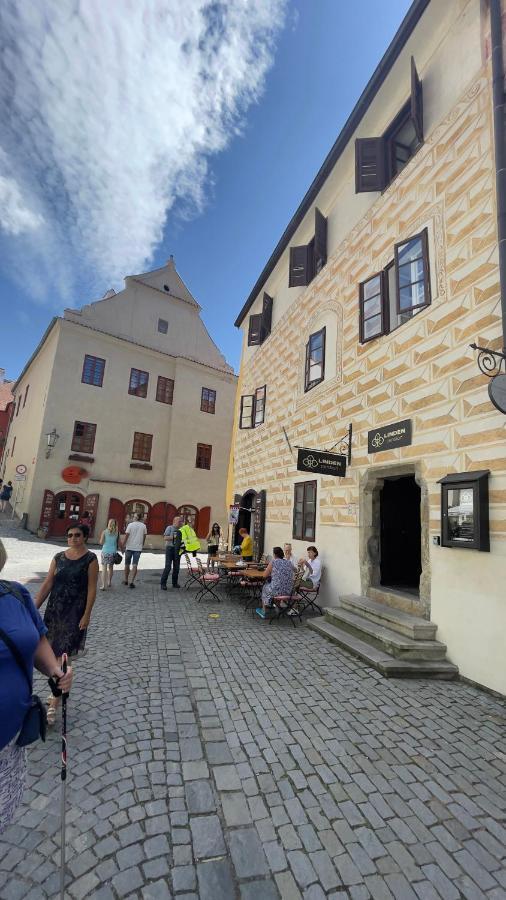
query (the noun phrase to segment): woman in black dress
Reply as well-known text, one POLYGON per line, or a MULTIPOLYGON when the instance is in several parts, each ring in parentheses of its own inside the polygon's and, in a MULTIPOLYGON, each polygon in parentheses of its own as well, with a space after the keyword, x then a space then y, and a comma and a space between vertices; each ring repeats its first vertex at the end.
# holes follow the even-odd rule
MULTIPOLYGON (((51 562, 49 571, 35 599, 36 608, 40 608, 50 594, 44 618, 44 622, 48 630, 47 636, 55 655, 60 663, 63 652, 70 656, 75 656, 84 649, 87 631, 96 597, 98 573, 98 561, 96 555, 87 549, 86 542, 89 532, 87 525, 73 524, 67 530, 68 549, 57 554, 51 562)), ((51 696, 48 701, 48 724, 54 724, 59 699, 51 696)))

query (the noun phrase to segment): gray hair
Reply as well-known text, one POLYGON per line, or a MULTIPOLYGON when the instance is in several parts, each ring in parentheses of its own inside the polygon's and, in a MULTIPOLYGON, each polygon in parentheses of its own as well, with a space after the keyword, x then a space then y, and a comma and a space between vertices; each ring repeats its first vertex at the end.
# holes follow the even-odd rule
POLYGON ((7 561, 7 553, 5 549, 5 547, 2 541, 0 539, 0 571, 3 569, 7 561))

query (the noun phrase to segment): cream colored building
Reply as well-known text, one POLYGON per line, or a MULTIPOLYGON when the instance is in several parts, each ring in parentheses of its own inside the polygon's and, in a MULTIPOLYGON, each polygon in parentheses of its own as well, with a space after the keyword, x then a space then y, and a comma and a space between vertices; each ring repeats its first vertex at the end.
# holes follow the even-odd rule
POLYGON ((212 521, 226 527, 225 494, 237 378, 209 335, 200 317, 200 308, 177 273, 172 259, 157 271, 126 277, 122 292, 108 291, 103 299, 78 309, 66 309, 62 318, 54 318, 14 387, 15 407, 7 443, 4 478, 15 481, 17 466, 26 467, 26 481, 15 482, 16 515, 28 515, 28 528, 60 537, 69 523, 89 511, 96 539, 111 515, 123 524, 137 511, 143 512, 148 529, 147 546, 162 546, 161 532, 179 510, 204 539, 212 521), (54 449, 48 449, 48 434, 57 433, 54 449))
POLYGON ((438 625, 437 639, 447 645, 447 658, 470 680, 506 694, 506 417, 491 404, 471 343, 498 349, 502 346, 495 176, 490 15, 488 5, 478 0, 416 0, 255 285, 236 322, 244 334, 233 452, 233 500, 245 508, 256 503, 257 552, 291 540, 297 556, 316 543, 324 565, 321 595, 327 606, 352 593, 400 610, 438 625), (304 451, 309 471, 297 469, 297 447, 348 454, 345 437, 352 425, 351 458, 344 477, 310 473, 316 457, 304 451))

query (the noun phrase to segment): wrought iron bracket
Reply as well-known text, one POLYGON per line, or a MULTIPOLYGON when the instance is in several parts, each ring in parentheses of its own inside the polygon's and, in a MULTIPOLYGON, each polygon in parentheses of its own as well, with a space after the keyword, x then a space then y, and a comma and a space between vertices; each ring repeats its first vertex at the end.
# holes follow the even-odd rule
POLYGON ((478 352, 477 364, 481 372, 488 377, 492 378, 501 373, 502 369, 506 372, 506 353, 482 347, 473 343, 469 347, 478 352))
MULTIPOLYGON (((318 452, 330 453, 337 449, 337 452, 342 455, 346 455, 348 464, 351 465, 351 455, 352 435, 353 431, 351 422, 348 427, 347 433, 329 448, 323 448, 318 452)), ((303 445, 294 445, 295 449, 314 450, 319 449, 314 447, 309 448, 303 445)), ((291 451, 292 449, 284 427, 283 429, 284 435, 290 449, 291 451)))
POLYGON ((352 440, 353 428, 351 422, 348 427, 347 433, 337 442, 332 446, 328 452, 331 452, 337 447, 340 454, 347 456, 348 465, 351 465, 351 456, 352 440))

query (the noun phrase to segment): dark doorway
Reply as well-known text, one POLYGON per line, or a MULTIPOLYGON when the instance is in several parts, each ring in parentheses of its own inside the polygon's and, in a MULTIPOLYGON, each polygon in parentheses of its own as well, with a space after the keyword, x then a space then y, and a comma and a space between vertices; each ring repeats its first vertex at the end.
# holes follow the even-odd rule
POLYGON ((395 478, 386 478, 380 494, 381 540, 381 585, 400 589, 419 590, 421 567, 421 522, 420 513, 421 491, 413 476, 402 476, 395 478))
POLYGON ((239 534, 239 529, 246 528, 250 534, 252 509, 256 491, 248 491, 238 501, 240 507, 238 521, 234 533, 234 545, 240 545, 242 539, 239 534))

